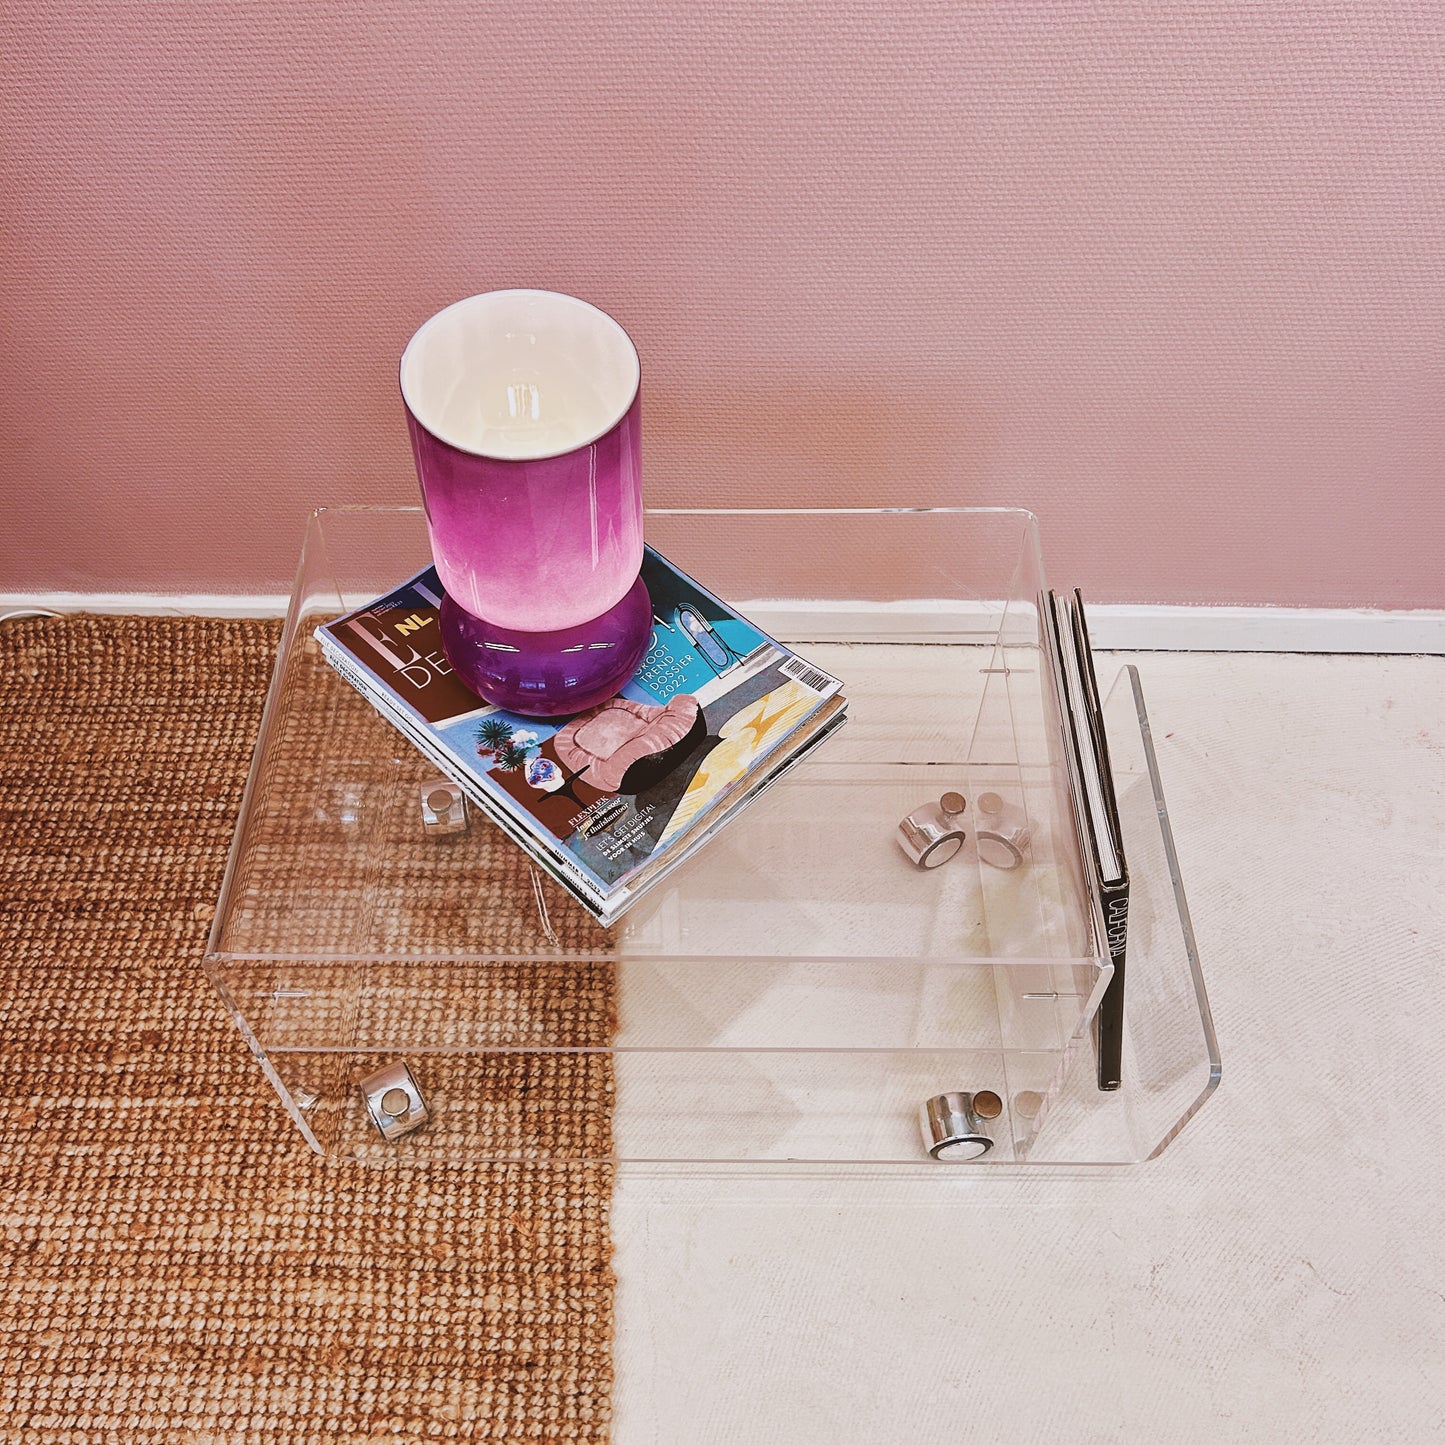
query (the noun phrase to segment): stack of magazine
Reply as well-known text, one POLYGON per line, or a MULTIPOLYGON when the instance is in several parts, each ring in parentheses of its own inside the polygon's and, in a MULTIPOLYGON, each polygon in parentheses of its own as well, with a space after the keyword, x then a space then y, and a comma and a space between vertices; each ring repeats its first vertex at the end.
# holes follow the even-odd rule
POLYGON ((653 610, 653 638, 638 670, 616 697, 571 718, 529 719, 487 704, 454 675, 442 651, 438 616, 443 594, 435 568, 429 567, 382 597, 316 630, 325 658, 536 862, 608 925, 709 839, 722 825, 846 720, 840 681, 779 644, 648 547, 641 570, 653 610))

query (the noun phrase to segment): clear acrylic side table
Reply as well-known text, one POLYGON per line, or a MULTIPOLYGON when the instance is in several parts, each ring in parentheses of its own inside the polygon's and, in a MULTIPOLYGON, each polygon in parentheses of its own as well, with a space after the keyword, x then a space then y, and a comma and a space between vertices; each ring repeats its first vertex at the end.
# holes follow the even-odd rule
POLYGON ((995 1093, 1002 1110, 979 1125, 992 1146, 968 1167, 1127 1164, 1158 1155, 1211 1094, 1220 1066, 1136 671, 1101 678, 1132 879, 1124 1087, 1106 1095, 1094 1088, 1090 1022, 1112 971, 1080 866, 1036 619, 1043 574, 1035 519, 1018 510, 649 513, 651 543, 773 633, 846 680, 850 722, 608 931, 538 873, 518 874, 517 852, 475 811, 466 830, 439 830, 418 797, 435 770, 325 666, 310 635, 316 624, 380 592, 427 561, 426 531, 417 508, 320 509, 310 525, 205 966, 295 1124, 317 1152, 354 1158, 636 1162, 703 1168, 936 1171, 919 1125, 923 1102, 946 1092, 995 1093), (899 819, 945 790, 996 795, 1022 823, 1020 861, 969 847, 937 870, 915 869, 895 842, 899 819), (362 1081, 403 1063, 426 1103, 425 1126, 387 1138, 367 1105, 362 1081), (798 560, 827 546, 829 581, 797 600, 798 560), (575 1066, 554 1086, 549 1061, 596 1065, 582 1098, 575 1066))

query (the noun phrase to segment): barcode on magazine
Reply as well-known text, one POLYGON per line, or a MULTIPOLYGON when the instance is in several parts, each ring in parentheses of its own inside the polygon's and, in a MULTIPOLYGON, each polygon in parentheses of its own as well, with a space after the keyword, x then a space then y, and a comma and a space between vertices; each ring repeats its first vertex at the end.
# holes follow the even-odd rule
POLYGON ((782 674, 817 692, 823 692, 835 681, 831 676, 811 666, 799 657, 787 657, 778 665, 782 674))

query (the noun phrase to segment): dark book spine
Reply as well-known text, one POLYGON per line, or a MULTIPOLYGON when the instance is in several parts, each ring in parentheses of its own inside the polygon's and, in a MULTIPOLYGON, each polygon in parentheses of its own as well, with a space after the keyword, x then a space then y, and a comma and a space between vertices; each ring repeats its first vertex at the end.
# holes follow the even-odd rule
POLYGON ((1098 1010, 1096 1040, 1098 1088, 1105 1091, 1117 1090, 1122 1084, 1122 1051, 1124 1020, 1125 973, 1129 897, 1128 885, 1124 884, 1100 890, 1107 946, 1114 971, 1098 1010))

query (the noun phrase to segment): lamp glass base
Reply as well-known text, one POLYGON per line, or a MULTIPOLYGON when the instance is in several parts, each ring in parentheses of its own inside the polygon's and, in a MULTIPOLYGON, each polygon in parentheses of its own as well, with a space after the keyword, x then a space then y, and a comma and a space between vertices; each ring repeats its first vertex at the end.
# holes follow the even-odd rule
POLYGON ((548 717, 575 714, 613 697, 635 672, 651 641, 651 599, 640 576, 620 602, 597 618, 574 627, 550 632, 525 632, 497 627, 474 615, 444 595, 440 611, 442 647, 457 676, 488 702, 523 716, 548 717))

